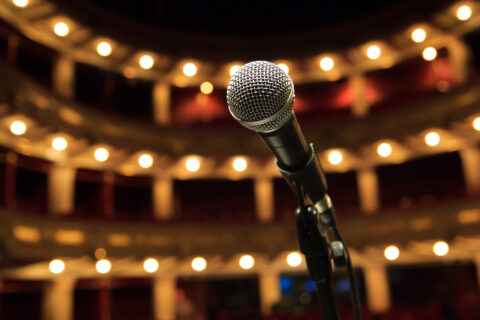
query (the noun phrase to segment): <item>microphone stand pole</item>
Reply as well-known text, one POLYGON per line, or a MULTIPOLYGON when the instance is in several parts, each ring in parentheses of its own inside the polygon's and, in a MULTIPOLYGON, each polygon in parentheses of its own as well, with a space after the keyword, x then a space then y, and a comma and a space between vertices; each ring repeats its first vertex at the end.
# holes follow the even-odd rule
POLYGON ((337 306, 334 298, 332 282, 332 276, 333 272, 332 263, 337 267, 342 268, 346 267, 349 277, 351 287, 350 292, 355 320, 362 320, 357 286, 348 251, 336 227, 335 215, 330 198, 326 192, 327 188, 323 173, 321 179, 312 179, 313 176, 318 177, 318 173, 322 171, 312 144, 310 144, 311 156, 309 161, 302 169, 292 172, 280 168, 277 162, 277 167, 295 192, 298 198, 299 206, 295 212, 298 241, 300 250, 305 256, 309 273, 316 286, 319 295, 322 312, 325 320, 340 320, 337 306), (313 205, 306 203, 312 203, 305 191, 304 186, 311 188, 321 181, 317 188, 325 192, 323 198, 313 205), (334 241, 330 241, 329 232, 333 235, 334 241))

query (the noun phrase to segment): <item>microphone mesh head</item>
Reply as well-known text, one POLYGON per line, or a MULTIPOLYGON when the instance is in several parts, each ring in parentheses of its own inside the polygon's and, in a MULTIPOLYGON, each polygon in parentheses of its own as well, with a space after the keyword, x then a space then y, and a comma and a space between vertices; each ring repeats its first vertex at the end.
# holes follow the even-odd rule
POLYGON ((273 63, 265 61, 255 61, 246 64, 239 69, 232 77, 227 89, 227 99, 229 110, 233 117, 242 125, 251 130, 264 133, 273 131, 279 128, 289 119, 292 114, 294 99, 294 92, 293 83, 291 79, 283 70, 273 63))

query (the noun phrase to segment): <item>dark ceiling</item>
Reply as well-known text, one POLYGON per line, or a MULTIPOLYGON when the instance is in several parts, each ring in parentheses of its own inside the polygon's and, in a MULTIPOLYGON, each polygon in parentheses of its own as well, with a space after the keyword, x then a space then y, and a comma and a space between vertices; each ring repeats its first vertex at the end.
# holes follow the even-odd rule
POLYGON ((242 1, 146 0, 54 0, 61 9, 78 21, 93 28, 99 33, 104 34, 120 41, 126 41, 142 49, 148 49, 178 57, 189 57, 210 60, 240 60, 260 58, 296 58, 331 50, 336 50, 355 45, 368 40, 381 38, 417 22, 428 20, 433 13, 452 3, 452 0, 383 0, 357 1, 353 0, 321 1, 302 1, 270 0, 258 1, 246 0, 242 1))

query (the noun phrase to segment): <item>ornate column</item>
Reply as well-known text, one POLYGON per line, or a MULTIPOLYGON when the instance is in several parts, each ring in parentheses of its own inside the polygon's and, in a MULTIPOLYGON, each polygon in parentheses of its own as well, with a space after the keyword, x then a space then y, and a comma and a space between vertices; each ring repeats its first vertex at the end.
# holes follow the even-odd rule
POLYGON ((474 147, 466 147, 459 151, 461 158, 463 166, 463 171, 466 188, 468 194, 478 194, 480 191, 480 150, 474 147))
POLYGON ((367 302, 369 309, 372 313, 383 313, 389 310, 391 306, 391 303, 389 286, 387 269, 385 265, 368 265, 364 267, 365 282, 367 297, 367 302))
POLYGON ((174 207, 173 180, 169 178, 155 177, 152 190, 153 194, 153 206, 155 218, 159 220, 169 220, 173 215, 174 207))
POLYGON ((370 214, 377 212, 379 208, 380 204, 379 195, 378 178, 374 168, 370 167, 368 168, 361 168, 356 172, 357 178, 357 185, 359 197, 360 205, 363 213, 370 214))
POLYGON ((174 276, 166 276, 159 278, 155 278, 153 282, 153 298, 154 320, 175 320, 175 301, 176 279, 174 276))
POLYGON ((470 55, 470 51, 467 45, 462 41, 456 37, 450 36, 446 42, 446 47, 448 52, 448 56, 451 66, 455 83, 459 84, 463 84, 468 78, 469 74, 469 66, 468 62, 470 55))
POLYGON ((53 80, 53 90, 63 97, 68 99, 73 100, 75 96, 75 61, 69 56, 61 54, 56 60, 53 67, 53 72, 52 76, 53 80))
POLYGON ((42 317, 43 320, 73 320, 73 312, 74 290, 76 280, 72 278, 65 278, 57 278, 48 283, 44 289, 43 294, 42 317))
POLYGON ((272 312, 272 308, 275 304, 281 300, 281 290, 279 282, 279 275, 273 271, 266 273, 261 273, 259 276, 260 302, 261 312, 263 316, 269 316, 272 312))
POLYGON ((155 123, 162 125, 168 125, 170 122, 170 108, 171 98, 170 85, 165 82, 157 82, 153 89, 153 110, 155 123))
POLYGON ((61 215, 71 213, 74 208, 74 197, 75 177, 76 169, 72 167, 60 165, 55 165, 50 170, 48 177, 48 200, 49 211, 52 213, 61 215))
POLYGON ((369 104, 366 98, 366 85, 364 75, 356 73, 351 75, 349 79, 349 83, 353 92, 354 100, 352 106, 352 112, 355 117, 363 117, 367 115, 369 110, 369 104))
POLYGON ((274 220, 274 199, 273 180, 270 178, 257 178, 254 182, 255 201, 257 220, 260 222, 270 222, 274 220))

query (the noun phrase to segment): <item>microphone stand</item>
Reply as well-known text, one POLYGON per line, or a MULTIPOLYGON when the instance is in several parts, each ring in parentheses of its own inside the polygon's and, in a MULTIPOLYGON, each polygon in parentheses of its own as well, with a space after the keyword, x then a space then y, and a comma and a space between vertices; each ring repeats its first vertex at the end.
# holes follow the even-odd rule
MULTIPOLYGON (((310 144, 311 156, 309 162, 301 169, 293 172, 285 170, 276 165, 289 184, 296 193, 299 205, 295 212, 295 217, 299 247, 306 259, 307 266, 310 276, 315 283, 319 297, 324 320, 340 320, 337 306, 334 297, 332 281, 333 268, 332 261, 335 267, 342 268, 346 266, 351 286, 350 292, 355 320, 361 320, 360 302, 355 278, 348 251, 335 225, 335 214, 329 196, 325 193, 324 198, 313 205, 307 203, 311 203, 302 185, 305 179, 318 172, 319 162, 312 144, 310 144), (329 237, 329 230, 335 240, 331 241, 329 237)), ((326 184, 317 187, 326 190, 326 184)))

